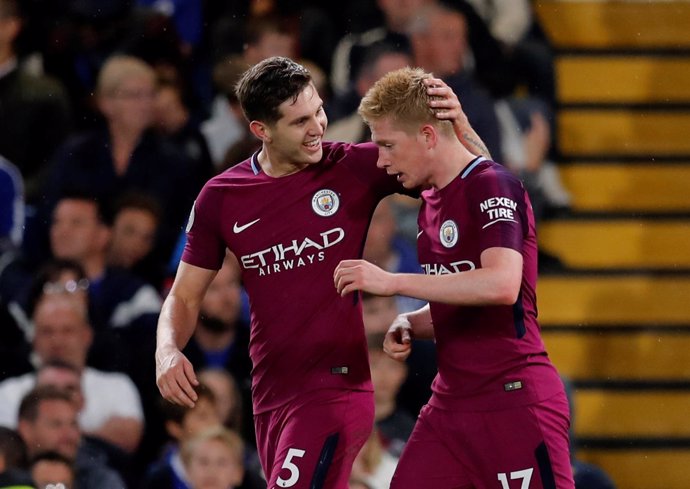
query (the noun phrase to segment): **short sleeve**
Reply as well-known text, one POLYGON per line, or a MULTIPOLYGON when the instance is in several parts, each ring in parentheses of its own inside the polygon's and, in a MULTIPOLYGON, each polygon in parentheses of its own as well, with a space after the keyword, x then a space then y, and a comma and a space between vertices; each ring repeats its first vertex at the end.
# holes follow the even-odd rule
POLYGON ((219 218, 222 205, 222 199, 219 192, 208 185, 203 188, 192 207, 186 228, 186 243, 181 259, 186 263, 199 267, 212 270, 220 270, 225 254, 225 245, 222 239, 219 218))
POLYGON ((518 179, 501 172, 489 170, 483 172, 475 177, 469 186, 469 198, 470 212, 474 221, 480 250, 496 247, 511 248, 521 253, 523 248, 523 239, 526 233, 528 223, 527 214, 528 210, 523 188, 518 179))

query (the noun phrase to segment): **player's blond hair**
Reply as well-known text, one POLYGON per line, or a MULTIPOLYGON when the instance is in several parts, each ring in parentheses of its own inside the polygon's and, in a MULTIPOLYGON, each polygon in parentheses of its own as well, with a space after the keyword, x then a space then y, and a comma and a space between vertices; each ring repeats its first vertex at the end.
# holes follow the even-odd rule
POLYGON ((432 98, 427 92, 427 86, 423 81, 433 76, 419 68, 406 67, 391 72, 385 75, 375 83, 361 100, 358 111, 366 123, 369 124, 384 117, 392 117, 395 123, 405 130, 415 131, 420 125, 431 124, 447 135, 453 134, 452 126, 450 122, 437 119, 434 109, 428 105, 432 98))

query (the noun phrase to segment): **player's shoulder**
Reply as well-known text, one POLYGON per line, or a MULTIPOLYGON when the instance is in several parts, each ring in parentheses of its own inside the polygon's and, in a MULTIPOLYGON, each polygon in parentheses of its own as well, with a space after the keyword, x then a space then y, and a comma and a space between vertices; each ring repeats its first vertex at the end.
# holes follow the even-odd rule
POLYGON ((323 148, 323 156, 322 160, 325 164, 350 163, 370 162, 372 159, 377 157, 378 153, 377 147, 372 143, 362 143, 356 144, 352 143, 328 141, 324 141, 322 146, 323 148))
POLYGON ((250 158, 228 168, 209 179, 203 189, 215 192, 224 191, 236 186, 245 184, 253 179, 258 173, 253 166, 252 159, 250 158))
POLYGON ((518 176, 506 167, 494 161, 483 158, 479 158, 473 162, 464 170, 462 175, 464 179, 471 183, 473 187, 484 186, 492 187, 499 185, 504 188, 508 188, 514 186, 521 187, 522 183, 518 176))

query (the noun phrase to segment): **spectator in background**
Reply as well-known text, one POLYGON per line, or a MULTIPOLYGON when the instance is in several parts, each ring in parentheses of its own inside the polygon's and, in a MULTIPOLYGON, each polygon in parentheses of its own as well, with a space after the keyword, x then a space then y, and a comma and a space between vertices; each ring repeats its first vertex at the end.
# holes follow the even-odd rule
POLYGON ((38 370, 4 380, 0 385, 0 398, 4 399, 0 407, 0 424, 11 427, 15 427, 17 411, 22 397, 40 382, 53 385, 58 384, 73 396, 72 400, 78 411, 84 408, 80 416, 80 424, 85 432, 117 447, 127 453, 132 453, 140 441, 144 424, 141 400, 136 388, 128 377, 120 373, 99 371, 85 364, 93 333, 86 319, 86 304, 66 292, 49 292, 38 302, 32 318, 35 326, 32 355, 39 364, 38 370))
POLYGON ((17 264, 13 273, 17 276, 15 291, 7 305, 7 316, 2 319, 2 323, 5 327, 1 329, 4 341, 0 343, 0 369, 2 373, 1 378, 5 378, 20 375, 35 370, 31 360, 31 345, 34 338, 34 326, 32 318, 36 305, 45 293, 44 289, 55 290, 58 283, 65 292, 69 291, 76 299, 88 304, 87 281, 83 270, 77 263, 67 260, 54 260, 46 263, 32 276, 30 272, 23 268, 23 263, 17 264))
MULTIPOLYGON (((435 345, 433 341, 418 339, 412 339, 413 345, 412 351, 406 362, 408 372, 397 396, 397 402, 400 407, 414 416, 418 414, 422 406, 427 402, 431 395, 431 384, 437 372, 435 345)), ((364 324, 367 336, 374 336, 386 333, 399 313, 397 302, 394 296, 387 297, 374 295, 364 292, 362 296, 362 307, 364 324)))
POLYGON ((259 489, 266 485, 258 476, 252 480, 245 471, 244 465, 245 451, 244 443, 238 434, 221 426, 206 429, 187 440, 182 445, 181 456, 189 481, 189 489, 259 489))
MULTIPOLYGON (((410 24, 424 6, 435 2, 435 0, 377 0, 376 4, 383 14, 383 25, 374 28, 362 33, 345 35, 338 43, 333 54, 332 67, 330 75, 331 83, 335 96, 346 97, 347 93, 351 91, 355 76, 363 66, 364 51, 370 46, 376 43, 384 42, 393 46, 397 49, 410 52, 409 29, 410 24)), ((343 115, 355 110, 360 96, 351 101, 348 107, 338 114, 334 114, 334 120, 343 115)))
POLYGON ((137 338, 135 342, 141 342, 148 330, 154 327, 160 310, 161 299, 154 287, 135 277, 132 273, 120 268, 112 268, 107 265, 107 253, 111 236, 105 205, 85 194, 76 193, 63 196, 56 204, 50 229, 50 243, 53 256, 58 259, 76 261, 84 270, 89 283, 88 291, 90 306, 89 312, 97 330, 114 329, 132 333, 131 328, 136 328, 137 338))
MULTIPOLYGON (((412 64, 413 60, 408 52, 383 41, 368 47, 362 54, 363 59, 360 67, 353 82, 353 89, 356 96, 349 95, 357 104, 368 90, 379 78, 389 72, 412 64)), ((342 141, 356 143, 366 142, 370 140, 370 132, 367 126, 357 112, 355 105, 348 114, 340 114, 340 119, 331 124, 327 128, 325 135, 325 140, 342 141)))
POLYGON ((236 379, 226 369, 217 367, 207 367, 200 370, 198 374, 199 380, 208 386, 212 391, 216 400, 216 407, 223 425, 230 429, 240 433, 244 432, 245 421, 243 404, 243 400, 236 379))
POLYGON ((77 419, 77 409, 68 393, 52 386, 43 386, 30 391, 22 399, 18 415, 18 431, 27 446, 29 457, 33 458, 46 451, 56 451, 68 459, 75 460, 76 488, 122 489, 127 487, 122 478, 117 472, 100 462, 100 459, 80 451, 82 438, 77 419))
POLYGON ((22 176, 18 169, 10 162, 0 155, 0 260, 4 260, 8 258, 2 256, 6 253, 13 252, 19 248, 21 244, 23 236, 24 218, 24 189, 22 176))
POLYGON ((43 76, 30 73, 22 67, 15 48, 15 44, 23 25, 22 14, 18 0, 0 0, 0 154, 14 163, 23 175, 27 202, 36 205, 48 162, 54 151, 63 141, 70 129, 71 109, 65 92, 59 81, 43 76))
POLYGON ((99 73, 96 95, 100 112, 105 118, 105 126, 71 138, 56 153, 49 185, 45 190, 47 197, 44 213, 49 215, 59 199, 72 190, 87 191, 102 202, 113 202, 126 193, 136 191, 150 194, 165 211, 155 251, 157 260, 166 264, 174 244, 185 222, 195 196, 199 189, 200 176, 196 174, 193 163, 171 143, 155 135, 151 128, 153 122, 156 79, 155 70, 139 59, 131 56, 117 55, 108 59, 99 73))
POLYGON ((372 489, 388 489, 389 487, 399 459, 386 450, 382 443, 378 428, 375 427, 364 445, 355 459, 352 472, 351 477, 363 481, 372 489))
POLYGON ((143 489, 168 489, 172 487, 180 489, 191 489, 189 477, 182 462, 180 451, 185 442, 206 429, 220 427, 222 423, 215 405, 215 398, 212 391, 204 384, 198 384, 195 388, 198 398, 197 404, 191 408, 170 403, 161 398, 159 399, 160 409, 170 441, 159 460, 150 466, 143 482, 143 489))
POLYGON ((551 139, 548 124, 545 128, 539 120, 535 120, 532 133, 525 133, 530 127, 530 120, 549 117, 549 109, 542 103, 511 103, 511 99, 496 100, 477 82, 478 70, 468 69, 468 61, 473 54, 470 48, 467 15, 459 10, 439 3, 423 9, 411 28, 411 37, 416 65, 441 78, 457 93, 462 93, 462 106, 472 125, 485 142, 494 160, 506 166, 526 179, 538 206, 544 208, 549 205, 559 209, 568 208, 570 197, 562 186, 555 165, 544 161, 546 154, 540 144, 545 143, 547 153, 550 149, 551 139), (542 138, 543 130, 547 130, 547 139, 542 138))
POLYGON ((27 459, 26 446, 20 435, 14 430, 0 425, 0 489, 30 489, 33 487, 31 478, 27 471, 27 459))
POLYGON ((500 126, 494 110, 494 100, 466 68, 466 63, 471 53, 468 41, 468 25, 465 15, 458 10, 440 3, 427 6, 420 10, 410 28, 410 37, 415 65, 445 81, 453 91, 462 97, 462 108, 472 126, 485 143, 494 160, 502 161, 502 151, 500 139, 500 126))
POLYGON ((75 487, 75 481, 76 475, 73 460, 56 451, 44 451, 36 455, 32 460, 30 466, 31 477, 36 485, 39 489, 61 489, 70 489, 75 487))
MULTIPOLYGON (((530 95, 538 97, 553 109, 555 105, 555 75, 552 51, 535 18, 532 5, 529 0, 466 0, 484 22, 490 34, 499 44, 508 65, 513 74, 517 85, 524 85, 530 95)), ((495 93, 497 97, 507 96, 511 93, 495 93)))
POLYGON ((175 79, 171 77, 159 77, 154 106, 154 125, 163 136, 171 140, 188 158, 192 162, 193 168, 192 175, 199 180, 193 184, 199 188, 215 173, 214 167, 206 140, 200 131, 196 121, 192 118, 190 96, 186 92, 179 79, 175 79))
POLYGON ((234 53, 221 58, 214 66, 213 78, 218 94, 213 103, 211 117, 201 124, 201 131, 205 135, 215 166, 220 169, 225 169, 230 161, 232 164, 245 158, 244 154, 252 152, 260 146, 260 142, 249 132, 235 92, 235 86, 245 71, 254 64, 272 56, 282 56, 293 58, 297 55, 297 39, 295 34, 283 20, 273 17, 251 17, 241 27, 245 38, 241 54, 234 53), (232 156, 227 154, 232 148, 232 156))
POLYGON ((162 210, 156 201, 151 196, 141 193, 134 193, 122 196, 115 204, 113 211, 111 234, 107 250, 107 266, 127 269, 147 282, 160 288, 164 275, 164 271, 154 263, 151 254, 153 250, 161 219, 162 210))
POLYGON ((240 55, 230 55, 214 63, 212 78, 216 93, 211 108, 211 116, 201 124, 200 129, 206 140, 212 160, 217 172, 223 169, 226 154, 229 148, 240 141, 247 140, 251 135, 247 129, 239 102, 235 93, 235 85, 249 66, 248 62, 240 55))
POLYGON ((386 333, 367 334, 370 367, 374 389, 375 411, 375 423, 378 430, 382 446, 394 456, 399 457, 414 427, 415 419, 408 411, 398 405, 397 398, 401 387, 408 375, 407 364, 394 360, 386 355, 383 349, 383 341, 386 333))

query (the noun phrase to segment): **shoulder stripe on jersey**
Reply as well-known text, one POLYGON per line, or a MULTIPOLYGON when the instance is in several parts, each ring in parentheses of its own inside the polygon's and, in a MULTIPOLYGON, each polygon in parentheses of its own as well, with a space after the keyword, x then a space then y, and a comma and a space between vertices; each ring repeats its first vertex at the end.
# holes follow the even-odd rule
POLYGON ((252 155, 251 160, 251 166, 254 174, 257 175, 261 172, 261 167, 258 162, 258 158, 259 150, 252 155))
POLYGON ((461 175, 461 178, 464 179, 471 173, 474 168, 482 162, 486 160, 486 158, 482 156, 478 156, 473 160, 470 163, 466 168, 461 175))

